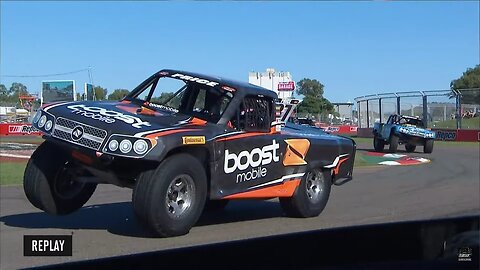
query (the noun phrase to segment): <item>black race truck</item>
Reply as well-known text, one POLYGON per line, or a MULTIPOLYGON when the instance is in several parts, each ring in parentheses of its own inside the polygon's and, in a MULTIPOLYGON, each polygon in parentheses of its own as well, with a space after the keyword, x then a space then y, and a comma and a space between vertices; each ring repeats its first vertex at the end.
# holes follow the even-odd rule
POLYGON ((35 207, 55 215, 66 215, 82 207, 95 191, 97 184, 110 184, 133 189, 132 199, 134 211, 140 221, 161 237, 186 234, 196 222, 204 209, 222 209, 230 199, 262 199, 279 198, 281 206, 289 216, 310 217, 319 215, 327 204, 332 184, 351 180, 356 147, 354 140, 284 123, 293 109, 293 104, 277 105, 275 92, 251 84, 193 73, 173 70, 161 70, 144 81, 119 102, 67 102, 50 104, 39 110, 32 120, 34 127, 44 134, 45 141, 36 149, 26 167, 24 177, 24 190, 28 199, 35 207))

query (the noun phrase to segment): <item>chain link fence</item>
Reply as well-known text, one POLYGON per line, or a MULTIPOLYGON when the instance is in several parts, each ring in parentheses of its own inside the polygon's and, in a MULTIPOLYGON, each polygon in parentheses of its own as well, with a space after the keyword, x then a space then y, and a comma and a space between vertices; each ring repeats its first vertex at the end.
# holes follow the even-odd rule
POLYGON ((385 122, 392 113, 415 116, 421 117, 428 128, 467 129, 480 129, 480 88, 474 88, 472 89, 448 90, 438 90, 418 91, 387 93, 363 96, 355 98, 357 106, 359 128, 372 128, 376 122, 385 122))

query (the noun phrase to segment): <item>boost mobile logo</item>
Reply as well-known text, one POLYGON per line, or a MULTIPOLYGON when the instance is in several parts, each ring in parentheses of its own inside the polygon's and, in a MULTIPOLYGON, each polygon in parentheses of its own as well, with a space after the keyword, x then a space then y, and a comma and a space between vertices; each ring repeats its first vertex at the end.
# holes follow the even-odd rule
POLYGON ((72 110, 72 113, 78 114, 88 118, 90 118, 104 122, 110 124, 115 122, 115 119, 119 120, 131 125, 136 128, 141 128, 143 124, 143 126, 151 126, 149 122, 143 122, 140 118, 124 114, 119 112, 108 110, 98 107, 90 107, 81 104, 73 105, 67 106, 67 108, 72 110))
POLYGON ((230 153, 229 150, 225 150, 224 172, 228 174, 232 173, 237 170, 243 171, 250 167, 254 168, 250 171, 237 174, 237 183, 252 180, 258 178, 265 177, 267 172, 266 168, 261 167, 261 165, 267 165, 272 162, 279 162, 279 157, 277 151, 279 149, 279 145, 274 139, 271 145, 267 145, 260 148, 255 148, 250 151, 245 150, 239 153, 238 155, 234 153, 230 153))

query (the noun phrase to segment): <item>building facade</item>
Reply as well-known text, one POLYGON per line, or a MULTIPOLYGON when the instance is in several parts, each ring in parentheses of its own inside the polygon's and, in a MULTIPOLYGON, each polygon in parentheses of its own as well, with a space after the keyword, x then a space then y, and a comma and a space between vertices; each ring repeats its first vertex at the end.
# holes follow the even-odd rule
POLYGON ((282 71, 277 73, 273 68, 269 68, 264 72, 257 72, 255 71, 249 72, 249 83, 271 90, 277 93, 278 97, 284 99, 289 99, 293 98, 294 94, 295 87, 295 83, 290 73, 282 71))

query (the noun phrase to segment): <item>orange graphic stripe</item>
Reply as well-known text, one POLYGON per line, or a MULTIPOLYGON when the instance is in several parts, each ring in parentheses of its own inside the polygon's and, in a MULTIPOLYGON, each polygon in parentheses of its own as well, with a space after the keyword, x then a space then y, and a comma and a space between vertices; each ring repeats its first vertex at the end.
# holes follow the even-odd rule
POLYGON ((334 170, 335 175, 338 175, 339 170, 342 163, 350 158, 346 157, 341 159, 340 159, 337 165, 334 170))
POLYGON ((203 120, 199 118, 193 117, 190 121, 189 123, 192 125, 202 125, 200 126, 206 125, 207 121, 203 120))
POLYGON ((288 144, 287 145, 286 152, 284 157, 283 164, 284 166, 303 165, 307 164, 308 163, 304 160, 310 146, 310 143, 308 139, 288 139, 284 141, 288 144))
POLYGON ((281 184, 256 190, 239 193, 227 196, 222 199, 252 199, 280 197, 292 197, 296 189, 299 185, 301 180, 299 179, 293 179, 295 180, 288 181, 281 184))
POLYGON ((173 129, 175 130, 171 130, 159 132, 147 135, 146 138, 154 138, 163 136, 172 134, 184 132, 191 131, 198 131, 198 129, 173 129))

